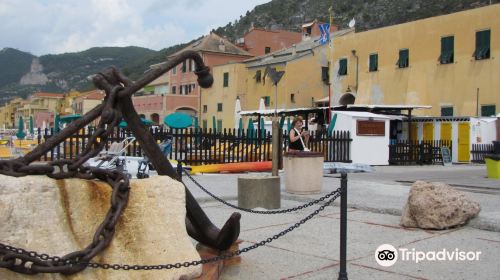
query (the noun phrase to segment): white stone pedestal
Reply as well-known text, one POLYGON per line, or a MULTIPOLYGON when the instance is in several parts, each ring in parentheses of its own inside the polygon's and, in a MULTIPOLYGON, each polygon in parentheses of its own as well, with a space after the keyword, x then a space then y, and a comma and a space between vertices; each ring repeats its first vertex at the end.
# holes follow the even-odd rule
POLYGON ((323 165, 324 159, 322 153, 308 152, 297 152, 291 153, 289 152, 284 155, 283 160, 285 176, 285 188, 286 192, 297 194, 309 194, 321 192, 323 181, 323 165))

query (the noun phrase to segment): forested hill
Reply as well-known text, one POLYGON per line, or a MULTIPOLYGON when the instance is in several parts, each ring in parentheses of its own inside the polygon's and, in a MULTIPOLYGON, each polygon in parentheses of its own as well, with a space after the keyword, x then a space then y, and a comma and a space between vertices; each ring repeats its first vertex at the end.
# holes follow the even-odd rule
POLYGON ((268 29, 279 29, 300 31, 300 25, 315 19, 325 22, 329 22, 329 8, 332 7, 333 12, 334 24, 342 28, 346 27, 348 22, 354 17, 356 21, 356 30, 360 31, 392 25, 440 15, 447 14, 500 2, 499 0, 399 0, 278 0, 274 0, 268 3, 257 6, 252 11, 248 11, 237 20, 215 30, 217 34, 222 35, 234 40, 240 37, 253 26, 268 29))

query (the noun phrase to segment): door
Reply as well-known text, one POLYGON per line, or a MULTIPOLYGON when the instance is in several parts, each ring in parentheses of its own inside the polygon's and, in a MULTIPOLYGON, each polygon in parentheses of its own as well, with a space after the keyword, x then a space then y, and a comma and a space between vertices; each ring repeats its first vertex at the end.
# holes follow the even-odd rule
POLYGON ((451 144, 452 136, 452 127, 451 123, 448 122, 444 123, 445 122, 441 123, 440 139, 443 141, 443 145, 444 144, 450 148, 451 144))
POLYGON ((411 133, 410 138, 409 140, 415 141, 413 140, 418 140, 418 127, 417 123, 410 123, 410 131, 411 133))
POLYGON ((426 141, 430 141, 434 140, 433 131, 434 133, 434 124, 431 122, 427 123, 424 123, 423 128, 423 140, 426 141))
POLYGON ((458 128, 458 161, 461 162, 469 162, 470 160, 470 124, 468 123, 459 123, 458 128))

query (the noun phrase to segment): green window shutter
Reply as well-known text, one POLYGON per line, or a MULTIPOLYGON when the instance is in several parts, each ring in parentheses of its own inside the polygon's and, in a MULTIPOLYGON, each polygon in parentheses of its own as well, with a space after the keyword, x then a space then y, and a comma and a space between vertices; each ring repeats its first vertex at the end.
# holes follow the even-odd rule
POLYGON ((219 119, 217 121, 217 130, 218 132, 222 132, 222 121, 223 120, 219 119))
POLYGON ((329 67, 321 67, 322 71, 321 73, 321 77, 322 81, 326 83, 327 85, 329 82, 329 67))
POLYGON ((203 119, 202 123, 202 127, 203 129, 207 129, 207 120, 205 119, 203 119))
POLYGON ((439 58, 439 62, 442 64, 446 64, 453 63, 454 61, 454 36, 450 36, 448 37, 442 37, 441 40, 441 54, 439 58))
POLYGON ((378 54, 370 54, 369 59, 369 71, 372 72, 378 71, 378 54))
POLYGON ((481 116, 487 117, 491 116, 495 116, 496 114, 496 105, 485 105, 481 106, 481 116))
POLYGON ((407 49, 401 49, 399 52, 399 58, 396 64, 399 68, 405 68, 409 67, 409 50, 407 49))
POLYGON ((441 116, 453 116, 453 107, 441 107, 441 116))
POLYGON ((228 87, 229 81, 229 73, 227 72, 226 71, 223 75, 223 87, 228 87))
POLYGON ((264 100, 264 103, 266 107, 269 107, 270 105, 270 96, 263 96, 264 100))
POLYGON ((347 59, 343 58, 345 59, 340 59, 339 62, 339 68, 338 75, 340 76, 347 75, 347 59))
POLYGON ((491 31, 489 30, 482 30, 484 31, 480 31, 476 32, 476 47, 475 51, 473 55, 474 56, 476 60, 486 59, 490 58, 490 39, 491 31))
POLYGON ((262 77, 261 73, 261 70, 257 70, 255 76, 254 76, 257 83, 260 83, 261 81, 261 75, 262 77))
POLYGON ((183 61, 182 68, 182 72, 185 73, 186 71, 186 61, 183 61))

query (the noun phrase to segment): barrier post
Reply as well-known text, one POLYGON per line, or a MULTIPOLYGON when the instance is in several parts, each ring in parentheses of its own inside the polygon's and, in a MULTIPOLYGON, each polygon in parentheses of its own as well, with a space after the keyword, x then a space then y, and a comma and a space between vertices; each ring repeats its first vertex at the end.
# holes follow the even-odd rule
POLYGON ((339 273, 338 280, 347 280, 346 260, 347 242, 347 173, 342 172, 341 175, 341 190, 340 213, 340 268, 339 273))
POLYGON ((177 164, 176 173, 177 171, 177 177, 178 181, 182 182, 182 171, 183 173, 182 166, 182 162, 179 160, 177 164))

